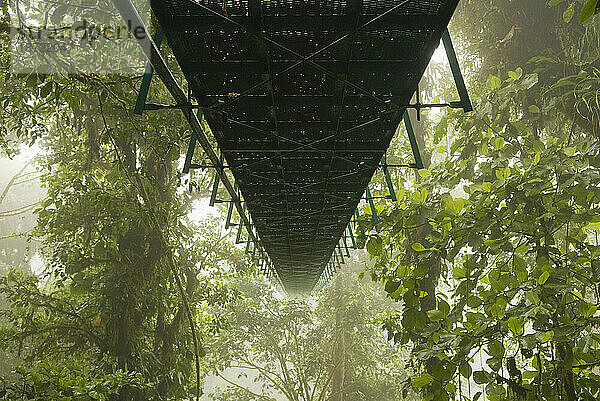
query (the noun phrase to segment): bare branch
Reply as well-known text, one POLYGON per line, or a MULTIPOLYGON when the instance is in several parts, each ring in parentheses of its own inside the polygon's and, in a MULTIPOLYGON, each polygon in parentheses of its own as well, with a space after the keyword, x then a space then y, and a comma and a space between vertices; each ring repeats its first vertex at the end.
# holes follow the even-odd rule
POLYGON ((2 204, 10 189, 15 183, 15 182, 23 173, 28 166, 32 163, 33 159, 33 158, 26 162, 25 164, 17 174, 16 174, 11 178, 0 196, 0 204, 2 204))

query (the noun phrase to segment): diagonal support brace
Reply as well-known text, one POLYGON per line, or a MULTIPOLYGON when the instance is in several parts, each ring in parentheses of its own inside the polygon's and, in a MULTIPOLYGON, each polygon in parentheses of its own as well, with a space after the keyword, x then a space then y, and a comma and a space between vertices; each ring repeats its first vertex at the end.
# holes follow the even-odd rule
MULTIPOLYGON (((116 7, 140 47, 152 65, 155 73, 159 76, 167 89, 171 94, 177 104, 184 105, 189 104, 189 100, 185 93, 176 80, 159 51, 158 47, 151 37, 136 8, 130 0, 112 0, 116 7), (139 32, 140 28, 144 32, 139 32)), ((191 128, 193 134, 204 150, 211 164, 216 167, 216 171, 232 199, 232 203, 240 214, 241 220, 256 246, 261 246, 261 241, 252 230, 250 219, 246 214, 240 198, 226 174, 222 164, 210 141, 204 131, 201 122, 191 108, 185 107, 182 111, 191 128)), ((284 288, 278 273, 276 278, 281 288, 284 288)))
POLYGON ((419 169, 423 169, 424 167, 416 137, 408 111, 405 111, 403 119, 409 139, 411 147, 415 161, 415 168, 419 169))
POLYGON ((464 80, 457 58, 456 54, 448 29, 446 29, 442 35, 442 40, 456 85, 459 94, 461 105, 465 113, 473 111, 472 105, 464 80))
POLYGON ((378 216, 374 201, 370 191, 369 186, 367 186, 366 192, 366 196, 369 203, 372 214, 372 221, 377 224, 378 222, 378 216))
MULTIPOLYGON (((212 189, 211 196, 209 203, 209 206, 214 207, 218 191, 220 179, 219 175, 216 172, 215 175, 212 189)), ((223 155, 221 152, 221 162, 223 162, 223 155)))
MULTIPOLYGON (((140 86, 139 92, 134 109, 134 114, 138 115, 142 115, 145 108, 146 102, 150 87, 154 69, 150 61, 148 61, 146 65, 145 70, 140 86)), ((153 40, 159 50, 164 36, 162 29, 158 28, 153 38, 153 40)))
POLYGON ((389 171, 387 163, 387 157, 385 153, 384 155, 381 162, 383 166, 383 170, 385 175, 386 182, 388 187, 390 199, 395 202, 397 199, 396 193, 394 188, 393 183, 390 172, 389 171))

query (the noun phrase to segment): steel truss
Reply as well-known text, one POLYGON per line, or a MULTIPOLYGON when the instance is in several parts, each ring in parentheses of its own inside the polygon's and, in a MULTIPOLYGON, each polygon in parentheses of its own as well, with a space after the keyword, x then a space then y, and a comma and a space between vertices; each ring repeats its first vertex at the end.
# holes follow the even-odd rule
MULTIPOLYGON (((423 168, 422 158, 406 108, 416 109, 418 118, 423 108, 450 107, 471 111, 472 107, 446 25, 458 0, 403 0, 386 9, 378 9, 374 0, 347 0, 343 14, 314 16, 323 26, 335 31, 336 20, 346 22, 341 36, 303 52, 272 37, 287 32, 286 28, 311 31, 309 17, 283 13, 274 14, 259 0, 247 0, 247 10, 237 10, 230 16, 212 7, 222 4, 215 0, 196 2, 176 0, 170 3, 183 7, 177 12, 162 3, 154 10, 198 101, 195 105, 183 92, 164 63, 156 43, 146 34, 147 42, 140 42, 149 59, 135 110, 138 114, 145 110, 181 109, 193 130, 185 160, 184 173, 196 168, 214 168, 216 172, 212 186, 210 204, 230 202, 225 226, 230 227, 234 206, 240 216, 236 240, 243 244, 243 228, 247 231, 246 253, 264 256, 258 264, 269 275, 277 278, 277 284, 293 292, 301 292, 324 285, 344 261, 344 249, 349 258, 349 248, 357 248, 352 226, 364 235, 356 205, 365 199, 371 210, 371 218, 375 223, 378 218, 373 197, 364 179, 380 167, 383 171, 391 200, 397 199, 388 168, 395 167, 423 168), (401 96, 381 93, 381 81, 375 81, 377 87, 370 87, 367 81, 355 82, 357 74, 384 73, 392 68, 403 74, 422 74, 435 47, 442 40, 461 101, 435 104, 408 103, 408 90, 401 96), (394 21, 419 32, 429 25, 430 33, 421 54, 412 63, 399 59, 364 60, 353 58, 357 38, 370 37, 373 28, 385 30, 394 21), (194 38, 218 36, 228 32, 252 39, 255 44, 253 60, 194 60, 174 38, 190 36, 194 38), (395 130, 388 128, 380 144, 360 148, 355 140, 344 150, 339 144, 369 130, 379 130, 385 126, 390 127, 399 120, 404 121, 415 163, 388 165, 384 154, 380 162, 382 145, 390 141, 395 130), (203 87, 213 83, 196 78, 213 74, 232 77, 258 75, 260 79, 238 93, 216 95, 203 87), (284 93, 277 87, 291 80, 317 75, 336 89, 324 95, 284 93), (174 105, 149 104, 146 99, 153 70, 158 74, 176 100, 174 105), (333 110, 331 119, 290 119, 280 114, 307 106, 333 110), (343 108, 359 106, 373 111, 370 118, 351 121, 343 118, 343 108), (250 104, 270 110, 267 117, 262 119, 232 118, 236 114, 246 115, 250 104), (210 144, 202 128, 209 123, 222 150, 219 157, 210 144), (193 154, 199 142, 211 163, 207 165, 193 163, 193 154), (340 219, 350 221, 330 247, 319 247, 315 241, 339 235, 340 219), (402 13, 423 9, 438 10, 430 15, 406 15, 402 13), (338 192, 341 183, 365 188, 364 192, 354 190, 338 192), (230 201, 216 199, 222 184, 231 197, 230 201), (232 185, 225 172, 230 169, 238 180, 232 185), (248 208, 257 226, 253 225, 245 212, 248 208), (328 166, 319 174, 314 164, 328 166), (270 253, 275 255, 275 260, 268 263, 270 253), (301 129, 301 136, 289 129, 301 129), (310 67, 310 72, 300 69, 305 65, 310 67), (297 168, 291 170, 290 163, 296 163, 297 168), (356 209, 356 218, 352 220, 352 211, 356 209)), ((124 19, 143 25, 129 0, 114 0, 124 19)), ((416 76, 412 76, 408 85, 416 87, 416 76)), ((163 32, 155 33, 156 42, 160 43, 163 32)))

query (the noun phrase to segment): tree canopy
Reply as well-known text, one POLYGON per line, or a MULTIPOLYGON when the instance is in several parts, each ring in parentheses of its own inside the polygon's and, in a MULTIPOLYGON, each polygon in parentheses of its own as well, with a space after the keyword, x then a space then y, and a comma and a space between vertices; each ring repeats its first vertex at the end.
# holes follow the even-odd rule
MULTIPOLYGON (((567 399, 597 399, 598 391, 597 285, 598 159, 598 103, 589 99, 597 96, 599 89, 598 22, 579 26, 573 15, 581 6, 576 2, 481 2, 477 7, 465 1, 456 20, 466 23, 456 25, 474 58, 470 61, 480 75, 472 75, 475 112, 467 117, 451 112, 430 120, 423 131, 434 159, 429 168, 419 171, 415 183, 397 203, 380 205, 379 224, 366 223, 369 230, 362 240, 374 260, 371 277, 381 282, 390 297, 402 303, 403 311, 387 319, 386 328, 398 343, 412 343, 413 356, 423 362, 422 372, 412 379, 412 387, 424 390, 425 399, 567 399)), ((589 17, 590 4, 586 4, 582 21, 589 17)))
MULTIPOLYGON (((375 204, 362 206, 355 227, 360 250, 325 287, 306 300, 282 298, 258 271, 251 254, 235 243, 235 230, 222 226, 228 204, 217 205, 217 218, 191 219, 208 194, 214 170, 184 176, 180 169, 191 133, 180 113, 162 109, 139 116, 133 113, 143 70, 132 73, 17 73, 11 70, 11 3, 0 1, 0 148, 3 168, 0 195, 0 399, 125 400, 175 400, 199 398, 204 381, 218 381, 219 387, 202 399, 229 400, 349 401, 372 400, 594 400, 600 398, 600 243, 600 124, 600 2, 596 0, 463 0, 451 24, 475 111, 466 115, 460 110, 424 111, 414 125, 425 166, 421 171, 394 169, 391 175, 399 200, 387 200, 388 183, 379 171, 370 185, 375 204), (38 149, 35 159, 15 167, 16 156, 32 144, 38 149), (34 256, 42 262, 41 272, 28 267, 34 256), (359 276, 356 264, 365 265, 359 276)), ((457 99, 450 72, 435 56, 419 90, 425 100, 457 99)), ((40 19, 55 25, 72 23, 80 14, 68 15, 59 3, 23 2, 40 19)), ((386 156, 391 165, 409 160, 412 151, 400 130, 386 156)), ((166 88, 154 79, 148 98, 157 103, 170 103, 166 88)), ((163 54, 179 82, 185 81, 167 45, 163 54)), ((91 9, 99 13, 109 2, 98 2, 91 9)), ((205 157, 199 151, 193 156, 202 164, 205 157)), ((33 21, 19 19, 22 28, 33 21)))

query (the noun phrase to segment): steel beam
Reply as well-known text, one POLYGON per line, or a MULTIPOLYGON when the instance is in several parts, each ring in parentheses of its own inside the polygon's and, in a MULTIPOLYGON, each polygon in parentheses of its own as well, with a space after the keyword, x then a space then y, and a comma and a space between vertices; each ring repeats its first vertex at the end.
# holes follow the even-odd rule
POLYGON ((390 196, 390 199, 395 202, 397 199, 396 193, 393 184, 389 170, 387 164, 387 158, 385 153, 384 155, 381 162, 382 163, 386 181, 388 188, 390 196))
MULTIPOLYGON (((347 61, 339 60, 314 60, 324 68, 334 73, 345 73, 348 66, 352 73, 385 73, 404 74, 412 72, 415 66, 415 60, 351 60, 347 61)), ((221 61, 221 62, 198 60, 187 60, 184 66, 187 72, 195 74, 221 74, 225 73, 239 76, 267 74, 264 64, 255 60, 247 60, 221 61)), ((272 62, 272 72, 276 74, 298 63, 293 60, 279 60, 272 62)))
MULTIPOLYGON (((149 32, 135 7, 130 0, 113 0, 114 4, 142 50, 152 65, 155 72, 160 78, 178 105, 188 105, 189 101, 185 93, 175 79, 162 56, 156 44, 152 39, 149 32)), ((254 243, 262 248, 261 241, 251 230, 251 223, 238 196, 224 170, 221 161, 205 133, 197 116, 190 108, 181 108, 182 112, 189 124, 195 137, 206 153, 210 161, 216 168, 217 173, 230 195, 234 205, 240 215, 241 221, 246 228, 254 243)))
POLYGON ((465 113, 473 111, 472 104, 464 80, 457 58, 456 54, 448 29, 446 29, 442 35, 442 39, 451 69, 456 85, 459 95, 462 107, 465 113))
MULTIPOLYGON (((230 202, 228 210, 225 225, 225 229, 228 229, 230 225, 231 221, 234 204, 233 202, 230 202)), ((235 193, 237 194, 237 182, 234 181, 234 186, 233 188, 235 193)))
MULTIPOLYGON (((188 174, 193 165, 192 163, 197 141, 196 135, 192 134, 189 142, 184 163, 183 172, 184 174, 188 174)), ((198 109, 198 119, 201 121, 203 117, 202 109, 198 109)))
POLYGON ((356 249, 357 249, 357 246, 353 231, 350 223, 348 226, 349 233, 351 238, 353 248, 356 249))
MULTIPOLYGON (((211 196, 209 203, 209 206, 214 207, 216 199, 218 192, 220 178, 218 174, 216 172, 215 174, 214 181, 212 189, 211 196)), ((223 162, 223 155, 221 152, 221 157, 220 157, 222 164, 223 162)))
POLYGON ((390 15, 400 8, 406 5, 411 0, 404 0, 357 27, 354 31, 347 33, 316 51, 308 55, 303 55, 257 32, 253 32, 244 26, 226 16, 221 14, 205 4, 197 3, 197 6, 209 12, 214 16, 222 19, 247 32, 249 36, 265 41, 271 45, 289 53, 301 60, 278 73, 246 90, 225 104, 225 106, 229 106, 245 96, 251 93, 256 89, 281 77, 304 64, 309 64, 337 81, 340 81, 378 102, 387 106, 387 103, 372 92, 344 78, 340 78, 337 74, 323 67, 314 61, 317 56, 324 53, 329 49, 345 41, 364 30, 367 27, 381 20, 390 15))
MULTIPOLYGON (((241 241, 241 239, 243 231, 242 231, 244 227, 243 220, 240 219, 239 226, 238 224, 238 229, 236 239, 236 244, 239 244, 241 241)), ((245 215, 246 209, 246 205, 244 202, 243 208, 243 212, 245 215)), ((250 229, 247 230, 248 232, 250 238, 251 231, 250 229)))
POLYGON ((372 221, 375 223, 379 222, 378 221, 378 216, 374 201, 370 191, 369 186, 367 186, 366 193, 366 198, 369 203, 372 214, 372 221))
MULTIPOLYGON (((149 60, 146 65, 145 70, 140 86, 139 92, 134 109, 134 114, 142 115, 144 110, 151 83, 152 77, 155 70, 149 60)), ((160 28, 158 28, 153 38, 154 42, 155 42, 158 49, 160 48, 164 35, 160 28)))
POLYGON ((405 111, 403 119, 406 128, 414 158, 415 158, 415 167, 418 169, 423 169, 424 167, 419 148, 415 135, 411 120, 407 110, 405 111))
MULTIPOLYGON (((263 16, 264 31, 271 33, 278 31, 311 31, 317 29, 327 31, 342 31, 345 27, 354 25, 355 21, 345 15, 314 15, 309 18, 301 15, 279 15, 275 16, 263 16)), ((174 31, 195 33, 200 32, 244 32, 252 23, 250 18, 246 16, 230 16, 229 18, 237 24, 224 24, 222 18, 211 15, 202 16, 202 24, 197 24, 197 19, 193 16, 178 15, 170 18, 170 23, 174 31)), ((390 14, 368 25, 373 30, 393 30, 401 28, 406 29, 417 29, 426 27, 432 24, 440 24, 444 22, 442 18, 437 15, 426 16, 420 15, 390 14)), ((376 15, 360 15, 359 24, 364 24, 378 16, 376 15)))

